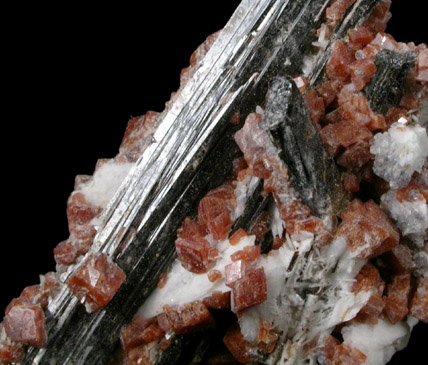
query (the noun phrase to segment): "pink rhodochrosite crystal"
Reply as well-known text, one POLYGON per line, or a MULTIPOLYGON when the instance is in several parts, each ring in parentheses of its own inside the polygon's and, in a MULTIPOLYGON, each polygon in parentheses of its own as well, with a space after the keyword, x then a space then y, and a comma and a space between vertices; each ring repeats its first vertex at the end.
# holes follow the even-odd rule
POLYGON ((89 254, 79 267, 67 281, 67 285, 72 293, 84 303, 88 312, 93 312, 97 311, 109 303, 126 278, 125 273, 104 254, 89 254))
POLYGON ((263 302, 267 299, 267 293, 266 280, 263 268, 257 268, 245 273, 243 277, 231 283, 232 291, 232 309, 235 313, 263 302))
POLYGON ((204 330, 213 328, 215 324, 213 317, 205 305, 199 301, 198 301, 180 306, 173 306, 175 307, 165 306, 163 309, 166 316, 174 332, 178 334, 187 334, 204 330))
POLYGON ((31 305, 24 302, 18 302, 18 301, 8 307, 3 323, 7 336, 14 342, 20 343, 37 347, 44 347, 47 343, 47 339, 45 327, 45 317, 42 308, 38 305, 31 305))
POLYGON ((387 288, 387 295, 385 301, 385 308, 384 310, 387 316, 391 323, 395 324, 404 319, 407 315, 409 311, 408 307, 411 288, 411 274, 393 275, 392 281, 387 288))
POLYGON ((427 323, 428 323, 428 278, 426 277, 420 280, 415 294, 410 305, 410 313, 415 317, 427 323))
POLYGON ((353 291, 357 292, 362 290, 369 291, 371 295, 367 304, 361 309, 355 320, 364 322, 368 320, 370 323, 374 324, 378 323, 378 319, 384 308, 385 304, 382 297, 385 286, 376 267, 368 263, 364 266, 356 277, 356 281, 353 287, 353 291))
POLYGON ((351 251, 358 257, 364 259, 371 258, 390 250, 399 243, 399 234, 386 215, 375 202, 371 201, 363 203, 358 200, 354 200, 350 205, 349 208, 342 213, 342 222, 338 228, 337 234, 346 237, 346 241, 351 251))
POLYGON ((226 238, 227 234, 233 223, 230 217, 230 211, 234 205, 234 201, 233 186, 226 184, 209 192, 200 202, 198 208, 198 220, 207 230, 211 234, 215 240, 220 240, 226 238))

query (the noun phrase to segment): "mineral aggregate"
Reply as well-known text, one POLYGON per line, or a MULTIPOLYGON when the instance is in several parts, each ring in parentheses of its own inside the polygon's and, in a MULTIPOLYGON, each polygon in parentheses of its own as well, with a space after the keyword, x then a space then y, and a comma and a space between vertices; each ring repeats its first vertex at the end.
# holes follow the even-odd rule
MULTIPOLYGON (((427 127, 420 123, 421 100, 427 96, 428 56, 426 46, 400 43, 384 32, 388 18, 390 1, 374 1, 373 9, 364 22, 348 30, 346 36, 327 45, 336 28, 354 5, 357 10, 363 1, 332 0, 326 7, 322 23, 314 36, 314 48, 328 48, 330 53, 321 81, 314 82, 310 73, 289 75, 289 83, 299 98, 292 97, 291 109, 279 111, 271 105, 277 100, 276 80, 270 81, 267 102, 241 116, 234 114, 230 122, 238 127, 234 138, 243 156, 234 160, 229 177, 221 184, 206 191, 192 215, 185 218, 176 233, 175 244, 176 261, 160 277, 156 288, 129 323, 123 327, 117 339, 120 345, 112 361, 125 364, 180 363, 184 352, 191 363, 235 363, 276 363, 299 364, 308 361, 323 364, 386 364, 396 352, 406 346, 411 330, 418 321, 428 322, 428 182, 426 178, 428 149, 427 127), (395 64, 397 55, 413 55, 413 64, 400 68, 401 74, 385 73, 382 64, 395 64), (374 97, 390 87, 389 80, 401 89, 392 96, 374 101, 374 97), (306 125, 296 128, 287 119, 296 118, 296 109, 306 125), (314 177, 326 170, 334 176, 321 181, 314 177), (256 203, 262 208, 247 215, 246 206, 256 203), (336 198, 343 203, 331 204, 336 198)), ((134 164, 150 144, 158 124, 159 113, 149 112, 145 116, 131 119, 117 156, 110 160, 100 160, 93 176, 79 176, 67 205, 70 237, 54 249, 57 271, 42 277, 40 284, 25 289, 7 308, 0 329, 0 363, 25 362, 26 345, 35 348, 50 346, 45 317, 54 298, 69 290, 86 308, 88 313, 103 311, 126 280, 126 274, 108 255, 98 252, 92 244, 107 205, 134 164)), ((167 104, 167 111, 195 73, 220 33, 215 33, 190 58, 190 67, 182 71, 180 88, 167 104)))

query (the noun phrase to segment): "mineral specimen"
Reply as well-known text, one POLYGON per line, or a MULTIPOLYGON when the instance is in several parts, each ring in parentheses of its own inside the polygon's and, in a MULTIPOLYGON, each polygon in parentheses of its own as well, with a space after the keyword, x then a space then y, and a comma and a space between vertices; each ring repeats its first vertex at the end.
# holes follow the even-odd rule
POLYGON ((383 364, 406 345, 411 331, 419 320, 427 323, 428 231, 428 202, 426 112, 428 56, 425 45, 399 43, 384 32, 390 15, 390 0, 243 1, 224 29, 211 35, 192 55, 189 66, 180 74, 180 86, 162 113, 151 112, 130 120, 116 158, 99 161, 93 176, 79 175, 66 207, 70 236, 54 249, 57 271, 43 277, 40 284, 28 287, 8 305, 0 331, 0 362, 65 364, 86 363, 160 364, 189 363, 260 363, 383 364))

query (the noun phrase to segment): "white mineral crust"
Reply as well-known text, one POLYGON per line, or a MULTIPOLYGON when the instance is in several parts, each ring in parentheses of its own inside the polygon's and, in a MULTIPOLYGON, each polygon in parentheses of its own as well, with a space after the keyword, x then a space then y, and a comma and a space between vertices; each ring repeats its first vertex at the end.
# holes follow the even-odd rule
POLYGON ((414 318, 410 317, 407 321, 402 321, 394 325, 387 320, 379 319, 378 323, 374 325, 369 323, 354 323, 347 326, 342 329, 343 338, 345 343, 359 350, 367 356, 365 365, 382 365, 387 363, 397 351, 401 350, 406 347, 413 327, 418 322, 414 318))
POLYGON ((104 209, 108 204, 127 175, 134 164, 132 163, 120 163, 110 160, 98 168, 90 181, 83 185, 81 191, 84 195, 86 200, 93 205, 104 209))
POLYGON ((428 156, 428 139, 425 128, 418 125, 411 126, 402 124, 400 120, 393 124, 387 132, 379 133, 372 138, 370 151, 375 157, 373 169, 376 174, 390 183, 391 188, 396 189, 405 187, 409 182, 414 172, 416 171, 420 172, 428 156))
POLYGON ((418 190, 415 191, 414 198, 410 201, 404 200, 400 202, 397 198, 395 190, 390 190, 382 196, 381 200, 403 235, 408 236, 417 244, 422 246, 426 237, 426 231, 428 228, 428 207, 427 203, 424 199, 420 199, 420 194, 418 190))

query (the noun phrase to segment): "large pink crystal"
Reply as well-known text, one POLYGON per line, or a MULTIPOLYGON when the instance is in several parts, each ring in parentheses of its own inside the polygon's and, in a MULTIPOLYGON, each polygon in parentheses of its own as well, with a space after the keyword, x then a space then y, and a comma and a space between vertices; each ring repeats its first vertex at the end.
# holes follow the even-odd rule
POLYGON ((342 223, 338 226, 337 235, 345 237, 349 248, 358 258, 365 259, 371 258, 390 250, 398 244, 400 235, 387 216, 373 200, 363 203, 355 198, 351 203, 347 209, 342 214, 342 223))
POLYGON ((4 327, 7 334, 10 339, 15 342, 38 347, 44 347, 47 343, 47 339, 45 327, 45 317, 42 308, 38 305, 34 305, 23 302, 16 301, 14 305, 8 307, 6 315, 3 322, 4 327))
POLYGON ((67 285, 72 293, 85 304, 87 312, 94 312, 107 305, 125 280, 127 275, 104 254, 96 254, 90 253, 82 263, 70 277, 67 281, 67 285))

